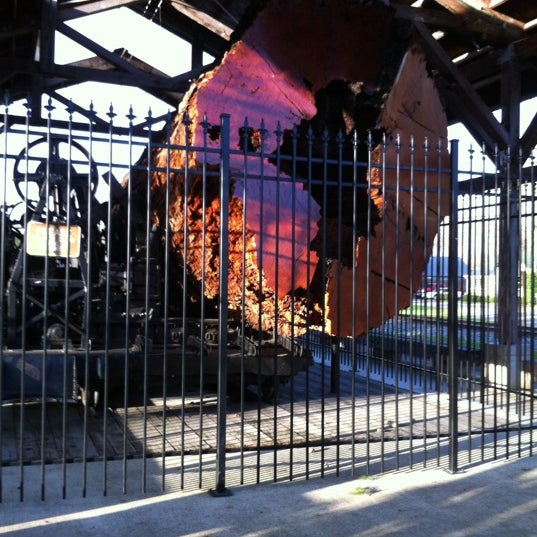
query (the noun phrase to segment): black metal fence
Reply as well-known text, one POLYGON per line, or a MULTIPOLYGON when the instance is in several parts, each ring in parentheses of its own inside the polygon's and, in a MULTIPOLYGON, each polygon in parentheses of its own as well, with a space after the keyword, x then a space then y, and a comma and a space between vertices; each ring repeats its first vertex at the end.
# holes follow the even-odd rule
POLYGON ((236 124, 225 114, 213 124, 206 118, 148 118, 135 128, 132 109, 121 119, 111 107, 105 128, 90 108, 89 120, 76 121, 73 107, 62 113, 49 104, 47 124, 37 125, 5 106, 0 137, 0 167, 2 175, 0 389, 0 499, 79 494, 202 487, 224 495, 230 486, 264 480, 297 479, 332 473, 369 474, 404 467, 445 466, 452 470, 492 458, 533 454, 537 281, 534 161, 519 162, 507 152, 472 157, 461 171, 458 144, 371 133, 362 140, 354 133, 283 132, 276 126, 236 124))

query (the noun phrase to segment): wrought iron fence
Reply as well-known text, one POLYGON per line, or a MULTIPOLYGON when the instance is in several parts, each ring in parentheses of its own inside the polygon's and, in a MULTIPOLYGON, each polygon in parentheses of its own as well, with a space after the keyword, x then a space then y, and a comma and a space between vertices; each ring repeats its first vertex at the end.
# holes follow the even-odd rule
POLYGON ((89 121, 76 121, 73 107, 59 117, 49 102, 47 123, 35 126, 28 115, 22 121, 5 105, 0 142, 2 196, 1 335, 0 494, 4 501, 13 495, 65 496, 72 491, 144 490, 201 487, 224 495, 230 485, 272 479, 295 479, 330 473, 372 473, 407 466, 445 465, 452 470, 487 458, 533 453, 536 297, 535 179, 532 162, 505 165, 505 152, 490 164, 484 152, 478 172, 473 159, 465 171, 459 169, 458 144, 370 133, 363 141, 354 133, 283 131, 277 126, 238 124, 225 114, 212 124, 208 118, 147 118, 143 129, 134 126, 132 109, 120 120, 111 107, 104 130, 90 107, 89 121))

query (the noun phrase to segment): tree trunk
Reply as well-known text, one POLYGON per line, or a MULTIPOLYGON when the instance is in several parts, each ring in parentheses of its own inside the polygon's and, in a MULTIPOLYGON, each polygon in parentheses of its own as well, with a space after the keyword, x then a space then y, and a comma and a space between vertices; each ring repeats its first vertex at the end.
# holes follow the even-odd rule
MULTIPOLYGON (((214 122, 223 112, 230 115, 231 148, 246 148, 251 156, 231 155, 230 211, 229 313, 243 315, 251 328, 298 335, 308 326, 318 326, 332 335, 359 335, 385 321, 410 304, 411 292, 417 289, 437 231, 438 213, 447 214, 449 196, 425 195, 422 188, 436 189, 447 176, 390 170, 383 177, 375 166, 361 172, 361 188, 314 185, 306 163, 295 160, 294 168, 284 155, 322 156, 330 145, 322 143, 323 137, 339 138, 344 157, 352 160, 354 135, 365 141, 370 131, 374 148, 369 154, 366 143, 359 155, 363 161, 371 154, 374 164, 409 163, 411 157, 418 168, 426 163, 422 137, 427 136, 436 150, 436 140, 446 138, 447 126, 444 111, 420 50, 406 22, 396 20, 390 8, 333 0, 296 0, 292 2, 274 0, 245 22, 219 66, 196 81, 181 103, 171 133, 171 144, 201 146, 219 150, 219 125, 207 125, 203 116, 214 122), (399 150, 393 143, 400 135, 402 143, 399 150), (410 135, 415 136, 415 148, 410 148, 410 135)), ((202 161, 218 170, 218 152, 170 151, 163 147, 151 156, 154 166, 189 170, 189 174, 175 172, 169 177, 171 197, 169 213, 173 252, 178 269, 187 266, 188 280, 186 291, 191 315, 204 299, 209 309, 218 295, 219 177, 201 179, 202 161)), ((166 174, 153 173, 150 199, 156 225, 165 223, 166 174)), ((314 177, 331 178, 338 166, 315 166, 314 177)), ((350 167, 341 178, 350 186, 353 180, 350 167)))

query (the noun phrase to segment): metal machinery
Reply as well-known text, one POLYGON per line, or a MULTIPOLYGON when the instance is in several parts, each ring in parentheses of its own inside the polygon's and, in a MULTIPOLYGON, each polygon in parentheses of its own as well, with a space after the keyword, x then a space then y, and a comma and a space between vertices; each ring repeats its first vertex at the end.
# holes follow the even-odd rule
MULTIPOLYGON (((47 397, 77 400, 94 405, 111 404, 115 395, 129 391, 146 394, 152 380, 181 379, 182 388, 215 385, 218 373, 220 328, 217 320, 188 318, 174 307, 164 307, 163 265, 166 257, 160 232, 147 226, 147 220, 127 198, 126 192, 111 175, 99 175, 98 167, 83 146, 66 135, 50 133, 31 142, 14 161, 13 183, 25 209, 16 219, 13 211, 4 217, 4 334, 2 395, 4 400, 47 397), (105 181, 106 201, 100 202, 96 195, 101 181, 105 181)), ((238 323, 227 327, 228 384, 242 389, 251 384, 256 384, 263 399, 272 398, 279 383, 309 366, 312 360, 308 352, 287 338, 243 332, 238 323)))

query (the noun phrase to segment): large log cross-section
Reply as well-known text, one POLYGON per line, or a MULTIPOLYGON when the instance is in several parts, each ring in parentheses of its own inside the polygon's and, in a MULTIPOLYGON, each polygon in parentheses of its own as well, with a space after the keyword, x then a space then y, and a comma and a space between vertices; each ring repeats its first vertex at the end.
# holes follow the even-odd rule
MULTIPOLYGON (((442 173, 427 175, 419 171, 425 162, 423 139, 445 143, 447 126, 445 114, 421 49, 413 39, 411 27, 385 6, 330 0, 322 2, 311 0, 271 0, 245 19, 221 63, 194 83, 182 102, 172 128, 171 144, 201 145, 203 138, 203 117, 218 118, 222 111, 230 115, 231 147, 244 146, 244 121, 247 116, 252 150, 259 148, 265 155, 258 178, 243 179, 244 164, 238 156, 231 161, 234 179, 230 186, 229 311, 243 316, 251 328, 298 335, 308 326, 318 326, 331 335, 360 335, 409 305, 412 291, 417 290, 442 214, 447 214, 449 199, 447 195, 424 192, 441 186, 448 179, 442 173), (375 165, 360 179, 364 186, 357 197, 345 195, 340 203, 332 206, 325 189, 290 179, 291 171, 280 163, 276 174, 276 154, 292 153, 291 140, 301 135, 341 137, 350 142, 355 132, 364 140, 371 131, 376 146, 370 153, 373 161, 388 169, 384 176, 375 165), (390 172, 389 165, 412 158, 415 169, 390 172), (258 127, 279 125, 283 136, 263 136, 258 127), (186 131, 182 122, 188 116, 193 130, 186 131), (416 139, 415 147, 410 150, 410 135, 416 139), (262 180, 265 173, 279 180, 262 180), (393 144, 400 137, 402 145, 393 144)), ((219 187, 216 179, 202 184, 198 174, 190 177, 185 201, 184 174, 153 173, 151 191, 154 223, 170 222, 172 252, 178 264, 187 268, 189 283, 186 291, 192 310, 204 300, 209 304, 218 296, 218 267, 219 187), (165 188, 171 189, 169 215, 165 215, 165 188)), ((151 156, 154 166, 199 169, 203 155, 160 149, 151 156)), ((208 142, 218 149, 219 133, 215 128, 208 142)), ((307 154, 307 144, 296 143, 297 151, 307 154)), ((294 173, 305 176, 299 165, 294 173)))

